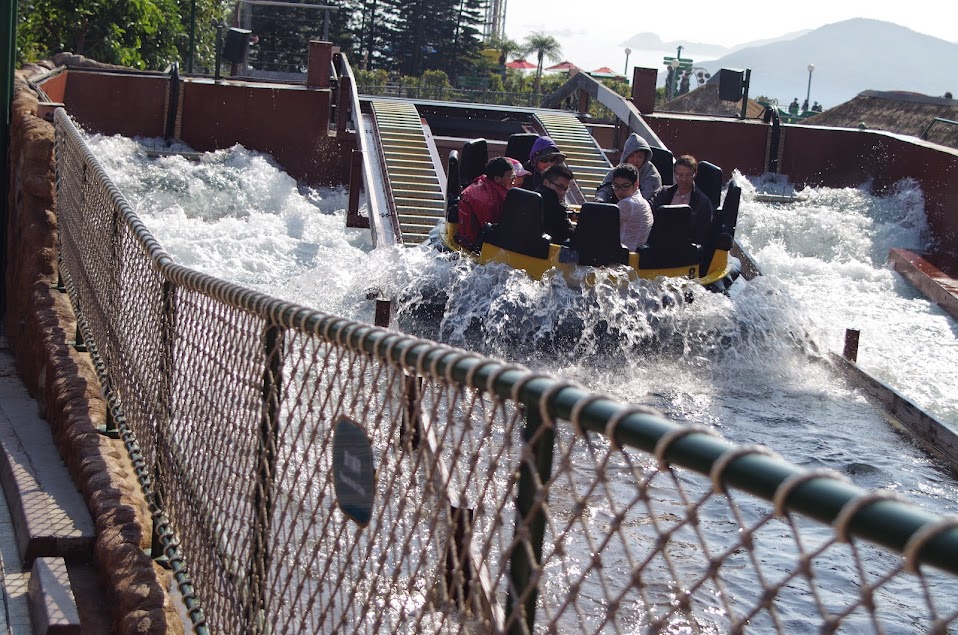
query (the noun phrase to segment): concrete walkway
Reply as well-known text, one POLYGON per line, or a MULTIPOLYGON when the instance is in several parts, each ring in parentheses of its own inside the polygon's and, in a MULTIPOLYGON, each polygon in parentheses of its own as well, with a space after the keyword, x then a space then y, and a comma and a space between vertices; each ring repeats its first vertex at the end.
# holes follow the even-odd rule
POLYGON ((108 604, 93 567, 94 526, 89 512, 56 449, 49 424, 38 415, 38 404, 29 394, 17 374, 6 338, 0 337, 0 489, 0 593, 3 601, 0 613, 0 634, 110 633, 108 604))
POLYGON ((29 573, 23 571, 23 566, 18 552, 17 541, 6 497, 0 487, 0 591, 3 601, 3 609, 0 615, 0 633, 15 635, 33 633, 27 598, 27 592, 29 573))

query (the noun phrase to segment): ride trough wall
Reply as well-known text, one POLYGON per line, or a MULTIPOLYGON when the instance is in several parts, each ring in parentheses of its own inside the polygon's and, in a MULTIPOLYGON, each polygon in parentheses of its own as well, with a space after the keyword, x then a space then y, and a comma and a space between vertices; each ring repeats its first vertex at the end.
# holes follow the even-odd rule
POLYGON ((817 623, 822 630, 901 627, 900 589, 923 588, 925 603, 904 619, 927 630, 946 629, 955 622, 952 578, 958 571, 958 529, 955 519, 934 517, 889 493, 863 491, 836 473, 803 470, 761 447, 735 446, 704 427, 677 425, 648 408, 634 407, 493 359, 280 301, 178 266, 148 232, 87 147, 64 109, 56 110, 56 157, 60 271, 116 422, 128 444, 158 518, 177 532, 165 541, 202 605, 196 622, 214 632, 473 632, 632 632, 634 628, 785 631, 817 623), (726 519, 720 528, 699 522, 703 516, 726 519), (778 536, 792 537, 785 555, 778 536))

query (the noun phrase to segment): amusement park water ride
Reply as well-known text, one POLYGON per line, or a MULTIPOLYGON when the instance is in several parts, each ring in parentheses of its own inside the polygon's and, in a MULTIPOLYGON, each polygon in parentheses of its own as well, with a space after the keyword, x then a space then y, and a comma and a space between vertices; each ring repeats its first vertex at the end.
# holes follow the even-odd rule
POLYGON ((631 252, 619 241, 619 210, 615 204, 585 201, 578 210, 576 228, 569 244, 556 244, 543 230, 542 200, 539 194, 518 188, 512 188, 506 196, 501 223, 487 228, 484 243, 478 256, 459 245, 455 238, 458 222, 458 200, 461 189, 475 178, 488 155, 485 139, 478 139, 463 145, 463 161, 454 150, 448 158, 446 201, 446 216, 439 233, 444 247, 477 259, 479 263, 502 263, 525 272, 535 279, 541 279, 548 270, 556 269, 573 285, 589 278, 582 268, 589 267, 615 268, 630 279, 683 278, 694 280, 712 291, 725 292, 742 271, 740 261, 731 255, 742 188, 732 182, 721 205, 722 172, 720 168, 706 162, 700 163, 697 183, 710 198, 717 212, 712 222, 705 245, 691 242, 691 208, 687 205, 668 205, 655 211, 653 227, 648 243, 631 252))

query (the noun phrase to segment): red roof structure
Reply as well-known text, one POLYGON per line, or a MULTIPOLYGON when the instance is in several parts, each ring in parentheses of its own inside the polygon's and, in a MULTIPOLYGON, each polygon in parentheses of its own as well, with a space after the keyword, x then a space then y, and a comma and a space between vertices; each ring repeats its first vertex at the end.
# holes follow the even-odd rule
POLYGON ((535 64, 532 64, 523 59, 524 60, 515 60, 506 64, 506 68, 510 69, 523 70, 529 70, 537 68, 535 64))
POLYGON ((625 76, 614 71, 608 67, 602 67, 590 72, 589 73, 592 77, 607 78, 624 78, 625 76))
POLYGON ((570 71, 574 69, 578 69, 578 67, 572 63, 568 61, 564 61, 549 67, 543 70, 548 72, 552 71, 559 72, 566 72, 570 71))

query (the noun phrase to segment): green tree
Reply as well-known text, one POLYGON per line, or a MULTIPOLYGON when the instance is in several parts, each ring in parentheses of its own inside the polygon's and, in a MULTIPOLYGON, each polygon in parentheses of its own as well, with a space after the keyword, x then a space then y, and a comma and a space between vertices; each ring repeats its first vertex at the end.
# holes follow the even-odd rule
POLYGON ((380 0, 385 5, 386 15, 383 25, 383 38, 384 42, 381 54, 387 67, 404 75, 420 75, 423 71, 435 67, 430 65, 437 51, 434 42, 441 37, 442 29, 441 25, 447 21, 450 9, 447 3, 441 3, 436 0, 380 0))
POLYGON ((239 20, 239 26, 250 28, 256 43, 250 50, 250 64, 262 70, 297 73, 307 71, 309 41, 326 39, 350 55, 359 48, 354 25, 359 4, 353 0, 340 0, 327 3, 334 8, 329 10, 267 5, 245 5, 239 20))
POLYGON ((384 55, 385 45, 384 36, 388 31, 386 27, 389 7, 379 0, 361 0, 357 5, 358 17, 354 11, 353 32, 353 38, 354 46, 352 50, 356 64, 362 68, 368 70, 383 66, 382 61, 388 58, 384 55))
POLYGON ((447 0, 379 0, 384 7, 382 60, 389 68, 402 74, 418 76, 427 70, 442 70, 453 76, 476 65, 481 54, 478 26, 481 20, 481 0, 460 0, 453 4, 447 0))
POLYGON ((196 57, 198 63, 212 65, 215 37, 213 22, 223 19, 226 2, 222 0, 128 0, 105 2, 98 0, 20 0, 18 10, 17 55, 21 63, 51 56, 56 53, 68 51, 106 63, 118 64, 143 69, 162 69, 172 62, 187 60, 190 54, 189 35, 191 13, 195 1, 196 13, 196 57))
MULTIPOLYGON (((193 69, 196 73, 212 73, 215 65, 216 49, 216 24, 226 24, 228 9, 233 4, 227 0, 195 0, 195 13, 194 47, 195 53, 193 69)), ((186 33, 184 42, 180 47, 180 57, 186 68, 191 55, 189 40, 190 22, 193 9, 193 0, 178 0, 181 15, 186 33)))
POLYGON ((440 43, 439 47, 440 59, 446 61, 441 67, 454 81, 461 75, 471 71, 474 72, 481 58, 482 46, 480 27, 484 18, 483 13, 484 8, 482 0, 459 0, 454 15, 454 33, 450 47, 447 43, 440 43))
POLYGON ((495 36, 488 42, 488 47, 499 52, 498 62, 499 66, 505 66, 509 56, 515 53, 520 53, 522 49, 521 45, 515 41, 505 36, 501 37, 495 36))
POLYGON ((35 0, 20 3, 18 34, 18 49, 46 58, 57 52, 68 51, 86 56, 101 62, 119 64, 136 68, 159 68, 179 59, 179 47, 186 32, 175 0, 131 0, 127 2, 99 2, 95 0, 35 0))
POLYGON ((534 32, 527 37, 524 43, 523 50, 525 55, 535 53, 537 58, 537 66, 533 88, 534 92, 538 92, 540 86, 543 69, 543 62, 545 58, 556 62, 561 59, 562 51, 561 46, 557 40, 553 37, 540 32, 534 32))

